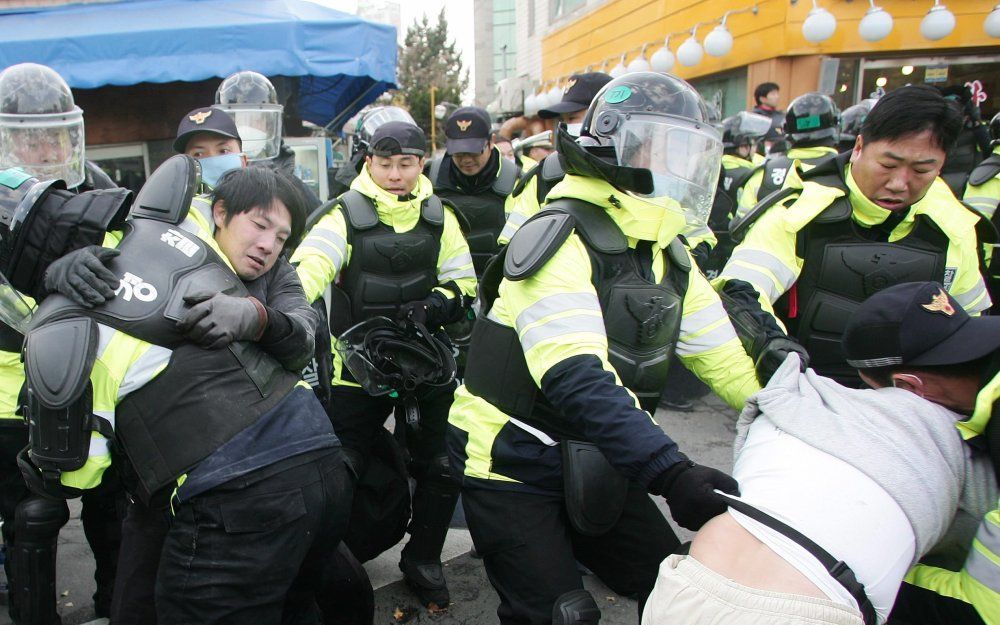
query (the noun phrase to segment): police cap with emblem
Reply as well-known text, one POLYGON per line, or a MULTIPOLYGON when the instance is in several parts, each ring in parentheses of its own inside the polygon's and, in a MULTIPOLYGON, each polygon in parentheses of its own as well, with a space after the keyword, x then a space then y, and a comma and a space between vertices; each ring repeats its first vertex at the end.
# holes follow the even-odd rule
POLYGON ((174 150, 179 153, 184 153, 188 142, 192 136, 200 132, 209 132, 240 141, 240 136, 236 124, 230 115, 220 109, 213 107, 201 107, 191 111, 182 118, 179 124, 176 138, 173 144, 174 150))
POLYGON ((456 110, 448 119, 445 126, 446 142, 446 150, 448 154, 467 153, 480 154, 488 144, 491 134, 491 123, 489 115, 484 109, 476 107, 463 107, 456 110))
POLYGON ((588 108, 596 95, 612 78, 608 74, 601 72, 590 72, 572 75, 568 82, 561 101, 538 111, 538 116, 544 119, 555 118, 563 114, 577 112, 588 108))
POLYGON ((376 129, 371 137, 368 151, 370 155, 384 157, 399 155, 412 155, 420 157, 424 156, 426 152, 426 139, 422 130, 415 124, 403 121, 391 121, 383 124, 376 129))
POLYGON ((985 356, 1000 348, 1000 317, 971 317, 937 282, 912 282, 892 286, 871 296, 858 308, 850 320, 844 333, 843 344, 848 364, 859 369, 899 365, 926 366, 953 365, 972 361, 985 356))

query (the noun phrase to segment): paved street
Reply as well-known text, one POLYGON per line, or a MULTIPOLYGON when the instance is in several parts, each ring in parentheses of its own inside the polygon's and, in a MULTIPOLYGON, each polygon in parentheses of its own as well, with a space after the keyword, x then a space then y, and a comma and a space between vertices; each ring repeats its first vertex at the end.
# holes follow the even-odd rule
MULTIPOLYGON (((471 541, 466 529, 454 528, 449 534, 444 555, 453 604, 447 611, 433 615, 421 609, 402 581, 398 568, 399 546, 366 565, 376 591, 376 625, 390 625, 396 623, 450 625, 490 624, 496 622, 495 610, 498 600, 487 580, 480 560, 470 557, 471 541)), ((696 410, 687 413, 659 410, 656 415, 659 424, 678 441, 683 451, 698 462, 729 470, 732 464, 731 448, 736 414, 713 395, 696 402, 696 410)), ((92 622, 96 625, 106 621, 94 621, 91 599, 94 590, 93 563, 79 520, 79 501, 71 502, 71 520, 61 533, 58 559, 59 571, 60 610, 64 625, 75 625, 92 622)), ((602 611, 602 623, 612 625, 636 623, 635 601, 618 597, 591 575, 584 582, 596 599, 602 611)), ((4 609, 0 617, 0 625, 10 624, 4 609)), ((657 497, 657 502, 666 513, 665 501, 657 497)), ((680 530, 682 540, 689 538, 690 533, 680 530)))

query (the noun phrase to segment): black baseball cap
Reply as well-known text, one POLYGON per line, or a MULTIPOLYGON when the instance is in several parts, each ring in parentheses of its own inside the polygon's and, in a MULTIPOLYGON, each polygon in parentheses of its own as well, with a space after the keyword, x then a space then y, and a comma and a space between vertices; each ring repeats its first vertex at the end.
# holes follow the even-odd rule
POLYGON ((208 132, 217 134, 240 141, 242 143, 235 123, 231 116, 224 111, 214 107, 201 107, 191 111, 184 116, 178 126, 177 135, 173 145, 174 150, 179 153, 183 153, 191 136, 200 132, 208 132))
POLYGON ((407 155, 424 156, 426 152, 426 138, 424 133, 417 125, 404 121, 391 121, 380 125, 373 133, 369 144, 368 153, 372 155, 385 157, 397 155, 407 155))
POLYGON ((446 150, 448 154, 467 153, 477 154, 483 152, 491 137, 491 123, 490 118, 486 110, 478 107, 463 107, 456 110, 448 119, 445 124, 446 150))
POLYGON ((613 78, 608 74, 601 72, 590 72, 588 73, 576 74, 571 76, 564 91, 561 101, 553 105, 538 111, 538 116, 544 119, 555 118, 562 114, 580 111, 588 108, 596 95, 613 78))
POLYGON ((970 362, 990 354, 1000 348, 1000 316, 971 317, 937 282, 912 282, 893 286, 878 292, 863 302, 850 319, 844 332, 843 345, 848 364, 860 369, 898 365, 929 366, 951 365, 970 362))

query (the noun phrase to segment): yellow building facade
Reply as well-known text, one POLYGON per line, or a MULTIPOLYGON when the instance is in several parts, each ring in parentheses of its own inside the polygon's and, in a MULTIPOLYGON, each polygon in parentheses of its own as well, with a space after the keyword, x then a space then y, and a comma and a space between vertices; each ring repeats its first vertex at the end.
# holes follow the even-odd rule
POLYGON ((920 24, 934 0, 877 0, 876 4, 892 14, 893 29, 886 39, 872 43, 860 38, 857 26, 870 5, 863 0, 819 0, 819 5, 834 14, 838 25, 832 37, 817 45, 806 41, 801 27, 813 5, 809 0, 617 0, 606 0, 589 6, 576 17, 548 34, 542 41, 543 80, 549 84, 562 84, 570 74, 590 69, 608 71, 625 55, 626 64, 644 52, 647 59, 663 46, 665 37, 671 35, 669 48, 675 53, 694 27, 700 43, 728 11, 734 11, 725 21, 735 41, 731 52, 718 58, 705 54, 698 64, 688 68, 677 62, 671 72, 693 83, 707 100, 714 100, 725 116, 753 106, 753 88, 761 82, 775 82, 781 86, 782 108, 795 96, 811 91, 831 93, 842 109, 881 89, 888 90, 909 83, 927 83, 939 86, 968 83, 979 94, 985 119, 1000 111, 1000 39, 988 37, 983 23, 995 4, 992 0, 943 0, 956 19, 955 29, 945 38, 933 42, 920 35, 920 24))

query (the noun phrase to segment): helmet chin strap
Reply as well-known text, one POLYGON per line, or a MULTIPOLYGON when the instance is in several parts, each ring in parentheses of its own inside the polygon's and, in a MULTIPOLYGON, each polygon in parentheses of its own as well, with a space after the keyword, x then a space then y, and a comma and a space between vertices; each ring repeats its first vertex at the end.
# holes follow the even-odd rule
MULTIPOLYGON (((651 172, 646 169, 615 165, 601 158, 598 154, 603 150, 608 150, 608 146, 583 147, 574 137, 567 132, 565 123, 560 125, 556 133, 557 149, 566 165, 567 173, 604 180, 617 188, 642 194, 650 194, 653 190, 653 180, 651 172)), ((581 137, 580 142, 587 142, 590 137, 581 137)))

